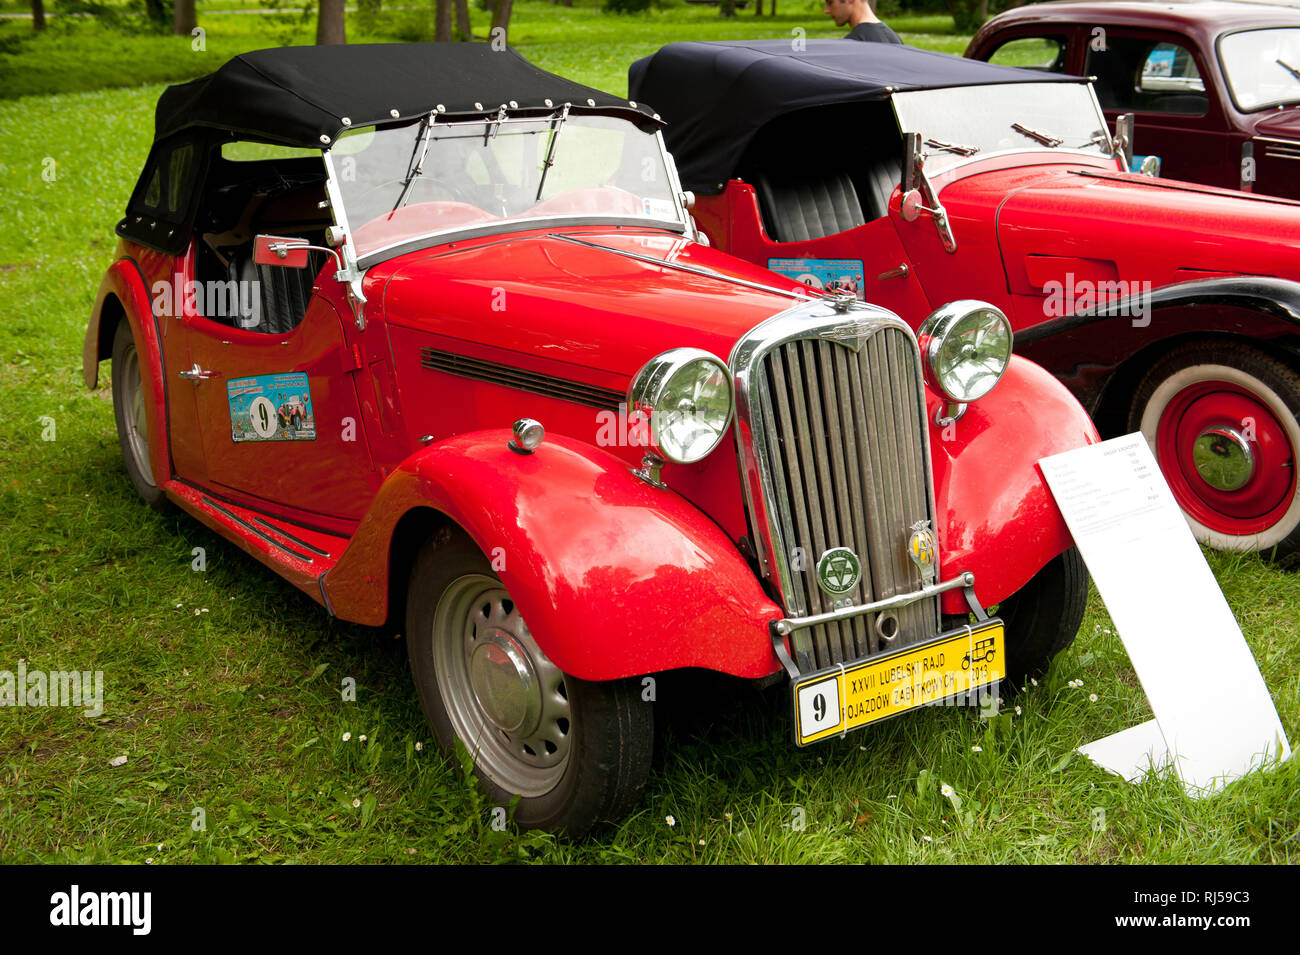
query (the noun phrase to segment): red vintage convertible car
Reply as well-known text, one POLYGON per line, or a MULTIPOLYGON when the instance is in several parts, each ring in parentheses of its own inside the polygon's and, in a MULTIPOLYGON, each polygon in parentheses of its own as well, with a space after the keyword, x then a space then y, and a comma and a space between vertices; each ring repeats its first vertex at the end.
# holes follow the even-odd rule
POLYGON ((934 310, 919 343, 908 320, 842 293, 825 297, 698 242, 654 111, 535 69, 511 51, 455 44, 293 48, 242 54, 206 78, 166 90, 158 104, 155 140, 118 231, 121 244, 96 297, 83 352, 87 385, 111 358, 113 397, 127 474, 145 502, 176 505, 262 562, 340 619, 404 631, 419 699, 442 747, 463 741, 494 800, 518 798, 517 822, 579 833, 631 809, 648 774, 654 673, 699 667, 762 683, 788 682, 797 744, 827 739, 923 704, 985 698, 1000 679, 1038 670, 1076 634, 1088 579, 1035 460, 1097 439, 1083 408, 1048 372, 1010 353, 1010 328, 996 307, 963 299, 934 310), (290 397, 311 412, 311 438, 276 419, 290 397))
POLYGON ((856 280, 858 295, 913 321, 955 294, 976 296, 1004 310, 1015 328, 1017 351, 1054 372, 1087 406, 1103 435, 1144 432, 1196 536, 1215 547, 1264 553, 1286 562, 1300 554, 1300 504, 1296 469, 1300 430, 1300 203, 1131 174, 1087 81, 1063 75, 1014 69, 903 46, 825 41, 672 44, 631 66, 631 96, 653 104, 667 122, 665 135, 687 189, 695 191, 694 218, 717 247, 806 283, 856 280))
POLYGON ((982 26, 967 48, 966 57, 1096 78, 1094 87, 1106 117, 1112 122, 1126 112, 1134 117, 1133 152, 1159 158, 1162 175, 1176 179, 1300 199, 1300 177, 1292 163, 1300 160, 1300 10, 1293 6, 1207 0, 1124 0, 1120 2, 1064 1, 1031 4, 997 15, 982 26))

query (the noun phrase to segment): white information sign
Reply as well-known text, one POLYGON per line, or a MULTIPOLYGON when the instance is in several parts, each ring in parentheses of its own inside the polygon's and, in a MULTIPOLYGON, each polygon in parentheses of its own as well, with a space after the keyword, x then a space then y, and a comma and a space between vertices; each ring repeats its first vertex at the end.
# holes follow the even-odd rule
POLYGON ((1289 743, 1259 670, 1226 601, 1142 434, 1133 434, 1040 460, 1039 464, 1111 616, 1153 710, 1156 719, 1079 748, 1099 765, 1134 782, 1149 770, 1172 765, 1190 796, 1205 796, 1246 773, 1290 757, 1289 743))

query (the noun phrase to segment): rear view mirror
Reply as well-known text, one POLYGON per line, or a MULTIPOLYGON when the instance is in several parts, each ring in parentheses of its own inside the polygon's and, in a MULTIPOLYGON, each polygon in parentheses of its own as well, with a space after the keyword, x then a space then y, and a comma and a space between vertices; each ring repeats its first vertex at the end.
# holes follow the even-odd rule
POLYGON ((917 133, 904 133, 904 142, 905 152, 903 166, 902 191, 906 193, 916 188, 920 171, 923 165, 923 154, 921 134, 917 133))
POLYGON ((308 239, 297 237, 282 237, 270 235, 258 235, 255 239, 254 260, 257 265, 277 266, 292 268, 308 268, 310 243, 308 239))

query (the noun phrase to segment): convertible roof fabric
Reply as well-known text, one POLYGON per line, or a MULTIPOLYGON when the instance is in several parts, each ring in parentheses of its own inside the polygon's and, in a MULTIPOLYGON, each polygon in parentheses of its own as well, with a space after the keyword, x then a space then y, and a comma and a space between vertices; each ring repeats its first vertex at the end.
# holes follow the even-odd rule
POLYGON ((791 40, 672 43, 629 68, 629 93, 636 101, 649 103, 666 121, 665 137, 685 188, 716 194, 731 176, 750 141, 759 129, 777 117, 810 107, 887 99, 893 92, 962 86, 1033 82, 1087 82, 1082 78, 1005 67, 903 45, 832 40, 803 41, 799 50, 791 40))
MULTIPOLYGON (((179 256, 189 243, 205 181, 218 158, 214 154, 221 143, 238 140, 317 150, 331 147, 345 130, 381 123, 409 123, 435 110, 442 116, 464 120, 493 115, 504 105, 509 115, 545 115, 568 102, 576 113, 623 116, 649 132, 662 126, 653 110, 538 69, 510 48, 495 49, 489 43, 424 43, 287 47, 250 52, 234 57, 208 76, 164 90, 156 109, 154 143, 116 233, 162 252, 179 256)), ((323 164, 315 163, 323 178, 323 164)))
POLYGON ((423 43, 308 46, 260 50, 236 56, 208 76, 165 90, 157 105, 155 142, 197 127, 229 132, 236 138, 297 147, 328 147, 346 128, 413 119, 436 109, 451 116, 483 115, 505 104, 509 111, 548 110, 568 102, 580 110, 617 111, 640 123, 656 126, 651 110, 536 68, 511 48, 496 50, 488 43, 423 43))

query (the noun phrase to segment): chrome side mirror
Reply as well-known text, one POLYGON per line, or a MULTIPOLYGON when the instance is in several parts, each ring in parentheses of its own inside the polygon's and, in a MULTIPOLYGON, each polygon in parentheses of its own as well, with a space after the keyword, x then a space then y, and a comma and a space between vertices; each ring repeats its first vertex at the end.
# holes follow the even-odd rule
POLYGON ((1113 138, 1115 155, 1123 160, 1124 171, 1130 171, 1133 153, 1134 125, 1134 116, 1131 112, 1117 116, 1115 123, 1115 132, 1113 138))

